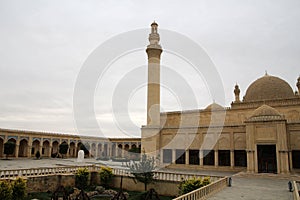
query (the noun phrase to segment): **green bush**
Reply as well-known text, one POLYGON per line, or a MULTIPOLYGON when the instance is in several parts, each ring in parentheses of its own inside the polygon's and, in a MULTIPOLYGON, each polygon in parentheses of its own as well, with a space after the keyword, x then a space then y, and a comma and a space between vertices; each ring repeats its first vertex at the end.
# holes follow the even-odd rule
POLYGON ((9 182, 5 181, 0 181, 0 199, 3 200, 1 199, 6 200, 12 200, 12 188, 9 182))
POLYGON ((202 185, 205 186, 211 183, 210 177, 205 177, 204 179, 203 177, 202 185))
POLYGON ((112 169, 109 167, 101 167, 101 169, 99 173, 100 175, 100 180, 102 185, 105 189, 109 189, 109 185, 112 180, 113 176, 112 169))
POLYGON ((75 175, 75 184, 77 188, 82 189, 86 189, 88 188, 88 184, 89 172, 87 168, 82 168, 78 169, 78 170, 75 175))
POLYGON ((186 180, 181 181, 181 182, 178 187, 179 189, 179 194, 181 195, 185 194, 202 187, 209 184, 211 182, 209 177, 205 177, 203 180, 200 178, 195 178, 194 176, 194 178, 186 180))
POLYGON ((26 194, 26 182, 25 180, 21 178, 17 178, 16 180, 12 182, 12 199, 15 200, 23 200, 25 198, 26 194))

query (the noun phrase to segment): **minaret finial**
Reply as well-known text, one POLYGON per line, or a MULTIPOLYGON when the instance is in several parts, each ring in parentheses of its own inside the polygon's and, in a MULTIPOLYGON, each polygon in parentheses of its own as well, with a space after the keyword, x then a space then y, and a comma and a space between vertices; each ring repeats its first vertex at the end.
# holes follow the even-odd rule
POLYGON ((298 77, 296 85, 298 89, 298 95, 300 95, 300 74, 299 77, 298 77))
POLYGON ((265 76, 268 76, 268 73, 266 69, 265 72, 265 76))
POLYGON ((235 102, 240 102, 240 96, 239 98, 240 92, 240 90, 238 84, 236 83, 234 91, 235 97, 235 102))
POLYGON ((161 49, 161 46, 159 45, 160 37, 158 33, 158 24, 154 21, 151 25, 151 33, 149 35, 149 39, 150 45, 149 43, 148 48, 154 48, 161 49))

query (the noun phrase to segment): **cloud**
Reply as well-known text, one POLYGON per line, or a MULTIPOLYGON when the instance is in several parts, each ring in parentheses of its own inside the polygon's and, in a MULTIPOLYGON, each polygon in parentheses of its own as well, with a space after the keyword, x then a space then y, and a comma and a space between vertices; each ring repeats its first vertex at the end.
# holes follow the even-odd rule
MULTIPOLYGON (((233 88, 236 82, 240 85, 242 97, 251 82, 263 75, 266 69, 270 75, 279 76, 288 81, 294 90, 300 61, 300 42, 299 38, 300 32, 300 2, 296 0, 286 1, 240 1, 236 0, 222 1, 191 1, 187 2, 177 1, 92 1, 49 1, 34 1, 2 0, 0 4, 0 107, 0 126, 4 128, 14 128, 66 132, 77 132, 73 117, 73 91, 77 76, 82 65, 90 53, 104 41, 120 33, 140 28, 148 28, 150 23, 155 19, 159 24, 159 28, 169 29, 184 34, 202 46, 216 65, 224 85, 227 107, 233 99, 233 88)), ((116 136, 124 136, 123 132, 116 128, 111 117, 111 96, 114 88, 124 73, 136 66, 146 66, 148 60, 144 51, 128 56, 116 63, 105 79, 106 86, 95 92, 95 115, 101 122, 106 134, 116 136)), ((193 72, 187 69, 188 65, 166 53, 162 54, 162 64, 182 74, 194 93, 198 108, 203 108, 213 101, 205 84, 205 77, 195 77, 193 72)), ((131 119, 136 123, 145 123, 146 107, 146 88, 143 88, 133 96, 129 104, 131 119)), ((179 110, 183 108, 176 103, 176 99, 169 90, 162 89, 162 105, 165 110, 179 110)), ((173 88, 181 88, 181 81, 169 75, 168 71, 162 70, 162 82, 171 83, 173 88)), ((190 93, 183 89, 176 96, 189 97, 190 93)), ((193 105, 187 106, 182 109, 194 109, 193 105)), ((139 130, 124 126, 134 132, 139 130)), ((164 37, 160 40, 163 48, 164 37)), ((145 47, 148 42, 145 36, 145 47)), ((140 76, 147 77, 146 73, 140 76)))

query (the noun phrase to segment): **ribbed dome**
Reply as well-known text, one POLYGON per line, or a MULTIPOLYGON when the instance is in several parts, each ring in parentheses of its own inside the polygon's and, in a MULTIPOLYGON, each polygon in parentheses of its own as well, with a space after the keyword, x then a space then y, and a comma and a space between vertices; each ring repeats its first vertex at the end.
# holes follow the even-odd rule
POLYGON ((255 110, 254 111, 252 115, 250 117, 250 121, 255 121, 272 120, 277 120, 284 119, 284 117, 275 109, 274 108, 264 104, 255 110))
POLYGON ((275 109, 269 106, 264 104, 264 105, 261 106, 255 110, 251 116, 251 117, 266 116, 281 116, 279 112, 275 109))
POLYGON ((213 103, 209 105, 204 109, 207 110, 211 110, 209 111, 213 110, 211 111, 220 110, 225 110, 223 109, 225 108, 220 105, 216 103, 213 103))
POLYGON ((287 99, 295 97, 293 90, 287 82, 277 77, 268 75, 266 75, 262 77, 253 82, 248 88, 246 92, 246 94, 243 101, 258 101, 262 100, 281 99, 287 99))

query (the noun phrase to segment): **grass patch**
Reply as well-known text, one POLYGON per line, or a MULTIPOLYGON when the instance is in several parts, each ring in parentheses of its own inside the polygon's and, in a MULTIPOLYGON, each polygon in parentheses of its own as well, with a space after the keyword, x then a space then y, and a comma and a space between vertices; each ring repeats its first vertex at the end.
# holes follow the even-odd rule
POLYGON ((51 193, 43 192, 36 192, 34 193, 29 193, 25 199, 27 200, 36 199, 47 200, 51 200, 51 195, 52 195, 51 193))

